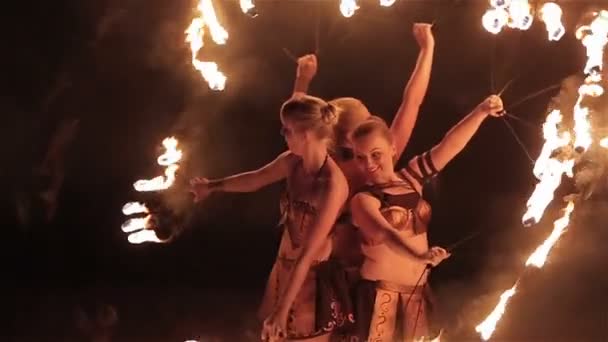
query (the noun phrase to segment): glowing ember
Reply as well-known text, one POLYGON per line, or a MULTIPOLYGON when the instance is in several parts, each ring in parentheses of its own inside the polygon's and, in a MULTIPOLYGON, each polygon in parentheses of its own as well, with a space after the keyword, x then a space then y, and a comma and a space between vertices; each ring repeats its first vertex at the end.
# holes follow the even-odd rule
POLYGON ((201 74, 212 90, 222 90, 225 88, 226 76, 218 70, 218 65, 214 62, 206 62, 198 59, 198 54, 203 45, 204 28, 207 27, 214 42, 221 45, 225 43, 228 38, 228 33, 218 22, 211 0, 201 0, 196 8, 200 11, 200 16, 194 19, 186 31, 186 42, 190 43, 192 55, 192 64, 201 74))
POLYGON ((564 216, 554 222, 554 229, 550 235, 535 251, 528 259, 526 262, 526 266, 534 266, 540 269, 544 264, 551 249, 555 244, 560 237, 565 231, 569 223, 570 216, 574 208, 574 202, 569 202, 565 210, 564 216))
POLYGON ((380 5, 385 7, 389 7, 393 5, 396 1, 397 0, 380 0, 380 5))
POLYGON ((139 202, 130 202, 126 204, 125 204, 122 209, 123 214, 127 216, 130 215, 140 213, 148 213, 148 211, 147 207, 143 204, 139 202))
POLYGON ((561 39, 565 33, 565 29, 563 25, 561 20, 562 14, 562 10, 560 6, 553 2, 547 2, 541 7, 540 14, 541 20, 545 23, 548 34, 548 39, 551 41, 557 41, 561 39))
POLYGON ((156 233, 152 230, 144 229, 146 230, 141 230, 133 233, 128 236, 128 241, 133 244, 140 244, 146 242, 154 242, 159 243, 164 242, 156 236, 156 233))
POLYGON ((340 5, 339 4, 340 11, 344 17, 352 17, 356 11, 360 8, 358 5, 356 0, 341 0, 340 5))
POLYGON ((517 283, 510 289, 505 291, 500 297, 499 303, 497 305, 487 318, 475 328, 476 332, 480 333, 481 337, 486 341, 491 337, 496 327, 496 325, 504 313, 508 302, 511 297, 515 294, 518 283, 517 283))

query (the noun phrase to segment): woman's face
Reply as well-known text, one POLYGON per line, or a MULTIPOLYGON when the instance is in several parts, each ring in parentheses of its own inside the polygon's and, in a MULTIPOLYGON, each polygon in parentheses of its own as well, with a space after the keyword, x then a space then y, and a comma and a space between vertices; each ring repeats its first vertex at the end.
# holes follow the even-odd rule
POLYGON ((373 132, 365 136, 358 138, 353 141, 353 145, 356 163, 360 171, 364 174, 367 181, 376 184, 385 183, 391 181, 394 177, 394 166, 393 159, 396 153, 394 147, 381 133, 373 132))
POLYGON ((281 133, 284 137, 290 151, 296 155, 301 156, 303 153, 305 144, 307 139, 307 135, 305 130, 303 130, 292 122, 288 120, 282 120, 282 124, 281 133))

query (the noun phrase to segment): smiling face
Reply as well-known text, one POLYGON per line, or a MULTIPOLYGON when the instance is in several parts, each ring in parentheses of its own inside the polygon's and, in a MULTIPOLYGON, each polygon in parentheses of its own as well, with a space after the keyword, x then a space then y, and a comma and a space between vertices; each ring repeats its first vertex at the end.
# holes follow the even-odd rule
POLYGON ((377 130, 373 130, 365 134, 354 137, 353 142, 354 151, 357 164, 366 177, 367 181, 374 184, 379 184, 391 181, 394 177, 394 166, 393 159, 395 155, 395 149, 390 140, 386 138, 385 134, 377 130))

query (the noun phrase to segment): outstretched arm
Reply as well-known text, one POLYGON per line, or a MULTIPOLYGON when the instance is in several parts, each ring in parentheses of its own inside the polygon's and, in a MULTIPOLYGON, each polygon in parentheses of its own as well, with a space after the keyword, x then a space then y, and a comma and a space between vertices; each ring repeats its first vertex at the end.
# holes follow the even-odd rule
POLYGON ((397 160, 402 155, 409 141, 418 116, 419 110, 427 91, 431 72, 434 52, 434 38, 432 33, 430 24, 415 23, 413 29, 413 34, 420 48, 416 65, 404 90, 403 95, 402 102, 391 125, 391 131, 395 144, 397 160))
POLYGON ((317 59, 314 54, 310 54, 298 58, 297 63, 298 64, 292 97, 295 97, 307 94, 309 86, 317 71, 317 59))
POLYGON ((501 98, 495 95, 491 95, 481 103, 469 114, 451 129, 447 133, 440 143, 431 149, 430 154, 431 166, 427 159, 419 156, 413 159, 409 162, 409 166, 418 173, 422 174, 429 173, 429 169, 435 173, 443 169, 455 156, 461 152, 479 128, 482 123, 489 115, 494 116, 499 116, 503 115, 503 104, 501 98), (419 165, 423 165, 427 170, 421 170, 419 165), (424 158, 422 162, 418 159, 424 158))
POLYGON ((290 152, 286 151, 278 156, 275 160, 256 170, 242 173, 218 179, 210 180, 202 178, 196 178, 191 181, 191 191, 195 196, 195 201, 199 201, 205 198, 211 193, 216 191, 231 192, 253 192, 265 186, 286 178, 292 165, 297 157, 290 152))

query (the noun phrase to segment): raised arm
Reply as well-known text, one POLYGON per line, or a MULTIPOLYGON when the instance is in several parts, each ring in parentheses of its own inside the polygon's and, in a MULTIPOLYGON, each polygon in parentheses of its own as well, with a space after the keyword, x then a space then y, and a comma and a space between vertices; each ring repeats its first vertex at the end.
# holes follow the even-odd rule
POLYGON ((476 132, 482 123, 489 115, 494 116, 499 116, 503 115, 503 104, 501 98, 495 95, 491 95, 481 103, 469 114, 448 131, 440 143, 433 147, 430 152, 431 163, 429 163, 427 156, 419 156, 412 159, 409 163, 409 167, 423 176, 429 173, 435 173, 443 169, 455 156, 461 152, 476 132), (426 170, 421 169, 422 165, 426 170))
POLYGON ((191 180, 191 191, 194 195, 195 202, 205 199, 208 195, 215 191, 230 192, 253 192, 265 186, 286 178, 292 165, 297 157, 290 152, 286 151, 278 156, 275 160, 256 170, 242 173, 218 179, 210 180, 203 178, 195 178, 191 180))
POLYGON ((364 237, 368 240, 378 243, 383 242, 388 244, 392 249, 416 262, 425 263, 430 262, 425 255, 426 251, 421 252, 417 252, 415 247, 409 243, 406 239, 403 239, 385 218, 380 211, 380 203, 377 199, 370 195, 365 193, 358 193, 350 200, 353 224, 360 229, 364 237))
POLYGON ((310 54, 298 58, 297 63, 298 65, 296 73, 296 79, 294 83, 294 87, 292 97, 295 97, 307 94, 309 86, 317 71, 317 59, 314 54, 310 54))
POLYGON ((390 127, 393 137, 396 149, 397 160, 402 154, 409 141, 418 116, 419 110, 427 91, 432 67, 434 48, 435 43, 430 24, 415 23, 413 27, 413 34, 420 48, 416 65, 404 90, 401 104, 390 127))
POLYGON ((340 172, 339 177, 332 177, 329 181, 318 207, 320 209, 300 254, 296 260, 294 267, 290 275, 286 289, 281 295, 274 312, 264 323, 262 337, 271 337, 285 331, 288 313, 301 287, 304 282, 312 264, 327 239, 334 224, 348 197, 348 184, 344 177, 340 172))

